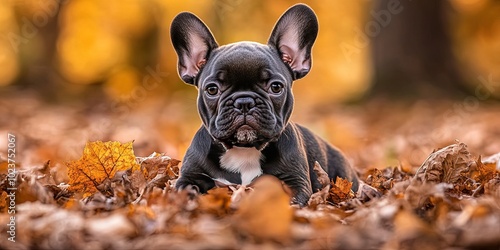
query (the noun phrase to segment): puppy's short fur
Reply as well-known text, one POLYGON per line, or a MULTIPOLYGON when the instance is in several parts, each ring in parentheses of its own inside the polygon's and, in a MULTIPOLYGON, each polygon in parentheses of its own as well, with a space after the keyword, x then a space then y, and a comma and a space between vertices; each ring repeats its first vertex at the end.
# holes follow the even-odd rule
POLYGON ((171 40, 178 56, 178 72, 183 81, 198 88, 198 109, 203 125, 196 134, 184 158, 180 176, 176 184, 177 189, 191 185, 196 186, 200 192, 205 192, 215 186, 216 181, 247 185, 256 177, 263 174, 274 175, 287 184, 293 192, 292 202, 305 205, 313 191, 317 191, 321 186, 313 169, 315 161, 319 162, 330 178, 343 177, 353 182, 353 190, 357 190, 358 184, 357 176, 340 151, 333 147, 304 127, 289 121, 294 101, 291 88, 292 82, 305 76, 311 69, 311 50, 317 35, 318 27, 316 15, 308 6, 300 4, 289 8, 277 22, 266 45, 253 42, 240 42, 222 46, 218 45, 207 26, 193 14, 185 12, 176 16, 171 25, 171 40))

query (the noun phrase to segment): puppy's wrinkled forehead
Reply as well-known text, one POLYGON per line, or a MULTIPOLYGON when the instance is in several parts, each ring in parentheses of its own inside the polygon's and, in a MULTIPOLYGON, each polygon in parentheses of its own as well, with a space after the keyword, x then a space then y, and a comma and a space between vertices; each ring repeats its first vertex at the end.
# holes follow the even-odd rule
POLYGON ((218 77, 224 78, 220 80, 231 82, 250 83, 255 83, 275 77, 285 78, 281 75, 275 75, 287 67, 279 59, 277 52, 272 50, 269 46, 257 43, 249 42, 240 42, 219 47, 213 52, 213 56, 210 60, 210 72, 218 72, 218 77))

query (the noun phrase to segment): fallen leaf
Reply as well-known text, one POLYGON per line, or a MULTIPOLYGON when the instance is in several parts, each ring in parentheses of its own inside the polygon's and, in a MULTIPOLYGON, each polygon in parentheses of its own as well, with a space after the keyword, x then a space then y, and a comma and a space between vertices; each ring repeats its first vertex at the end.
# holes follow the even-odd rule
POLYGON ((464 143, 456 143, 436 151, 431 154, 419 168, 410 183, 405 192, 405 199, 410 202, 414 208, 422 208, 430 204, 429 198, 436 194, 441 194, 440 190, 453 190, 457 195, 461 195, 463 190, 469 190, 474 189, 468 184, 471 166, 476 164, 464 143), (448 184, 449 185, 434 186, 440 183, 448 184))
POLYGON ((123 144, 119 142, 104 142, 98 141, 96 142, 88 142, 85 147, 82 157, 78 160, 67 163, 70 189, 69 190, 73 192, 82 192, 85 198, 96 192, 99 191, 109 195, 108 186, 105 181, 112 179, 117 171, 131 169, 136 170, 140 170, 140 166, 136 161, 131 142, 123 144))
POLYGON ((145 175, 147 180, 150 181, 157 177, 160 173, 161 174, 168 176, 168 179, 176 179, 179 175, 179 169, 178 165, 181 161, 174 159, 162 153, 155 152, 150 155, 146 157, 137 157, 137 161, 141 166, 141 168, 145 175))
POLYGON ((387 180, 387 178, 383 176, 382 171, 376 168, 375 168, 367 171, 366 183, 371 186, 377 188, 380 192, 384 192, 387 191, 388 187, 387 189, 384 184, 387 180))
POLYGON ((354 195, 351 189, 353 183, 349 181, 338 176, 334 184, 332 180, 331 187, 329 193, 330 201, 336 204, 341 202, 346 201, 354 197, 354 195))
POLYGON ((291 236, 291 226, 293 219, 293 211, 290 205, 290 198, 284 190, 281 182, 274 176, 265 175, 258 178, 255 182, 254 187, 254 191, 247 196, 241 201, 239 210, 236 213, 234 227, 243 235, 251 237, 258 242, 272 240, 284 243, 289 241, 291 236))
POLYGON ((320 190, 312 194, 308 202, 308 206, 315 207, 316 207, 320 204, 323 204, 327 202, 328 194, 329 196, 330 184, 330 180, 328 175, 320 165, 317 161, 315 164, 313 170, 316 174, 319 182, 322 186, 320 190))
POLYGON ((378 168, 368 170, 367 172, 366 183, 372 187, 376 188, 380 192, 385 194, 388 190, 392 189, 395 183, 400 182, 406 180, 410 178, 409 174, 403 170, 401 166, 396 167, 388 167, 382 170, 376 169, 378 168))
POLYGON ((230 211, 231 197, 229 190, 226 188, 215 188, 208 191, 207 194, 201 195, 199 198, 199 203, 200 207, 199 207, 202 212, 213 214, 219 216, 227 215, 230 211))
POLYGON ((420 181, 424 183, 430 182, 433 183, 441 183, 439 182, 454 183, 463 182, 469 173, 470 167, 474 162, 471 155, 467 149, 466 143, 458 143, 446 147, 432 153, 420 167, 415 174, 414 181, 420 181))

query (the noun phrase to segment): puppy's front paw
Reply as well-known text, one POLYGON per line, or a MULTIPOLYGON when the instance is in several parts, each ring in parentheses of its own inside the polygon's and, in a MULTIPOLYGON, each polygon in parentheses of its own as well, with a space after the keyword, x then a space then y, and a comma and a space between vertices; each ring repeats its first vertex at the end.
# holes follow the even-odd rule
POLYGON ((179 187, 178 189, 178 192, 186 192, 191 199, 199 195, 200 194, 200 190, 198 186, 196 185, 189 184, 183 187, 179 187))

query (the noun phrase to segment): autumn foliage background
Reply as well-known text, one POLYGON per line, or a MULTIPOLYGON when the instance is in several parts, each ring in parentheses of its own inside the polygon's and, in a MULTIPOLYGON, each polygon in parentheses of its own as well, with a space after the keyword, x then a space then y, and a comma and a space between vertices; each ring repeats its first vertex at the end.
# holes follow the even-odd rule
MULTIPOLYGON (((21 170, 37 169, 32 176, 51 173, 51 185, 70 182, 68 168, 73 162, 84 158, 84 147, 88 142, 101 141, 133 142, 134 155, 145 157, 159 151, 174 159, 181 159, 192 137, 201 124, 196 109, 196 90, 179 80, 176 70, 177 59, 170 42, 169 27, 174 16, 182 11, 192 11, 208 24, 220 44, 249 40, 265 43, 278 17, 296 1, 215 0, 211 1, 115 0, 102 1, 84 0, 0 0, 0 136, 0 163, 6 160, 8 132, 18 136, 16 160, 21 170), (53 171, 43 172, 45 167, 53 171)), ((468 219, 482 214, 497 217, 499 208, 498 191, 489 193, 494 199, 485 203, 468 203, 461 208, 448 198, 443 186, 422 188, 426 191, 440 194, 429 199, 436 211, 432 216, 424 212, 413 214, 406 204, 398 200, 405 196, 403 188, 397 186, 391 195, 387 195, 397 182, 408 182, 434 150, 450 145, 462 148, 460 142, 467 144, 467 152, 453 151, 454 157, 466 157, 467 168, 481 156, 486 157, 500 152, 500 109, 496 101, 500 95, 500 4, 493 0, 463 0, 435 1, 447 5, 446 11, 441 17, 445 19, 450 40, 447 44, 465 91, 456 95, 451 91, 434 92, 432 88, 409 96, 396 93, 380 96, 370 94, 380 78, 375 49, 390 56, 395 46, 378 45, 384 31, 400 25, 397 15, 406 15, 414 8, 409 1, 400 0, 404 9, 372 36, 367 26, 374 20, 373 13, 384 9, 390 1, 302 1, 312 7, 318 16, 321 31, 313 48, 313 69, 307 76, 294 84, 295 106, 292 119, 308 127, 342 149, 365 181, 386 195, 382 201, 366 206, 383 214, 384 209, 396 215, 390 218, 399 230, 407 234, 390 238, 392 231, 385 227, 384 235, 393 241, 384 242, 370 241, 377 246, 395 247, 406 239, 426 237, 437 244, 448 244, 454 228, 445 228, 450 219, 444 215, 466 211, 461 220, 454 220, 457 228, 467 225, 468 219), (425 219, 437 221, 429 224, 425 219)), ((229 221, 232 226, 224 227, 189 209, 189 202, 182 203, 186 197, 164 197, 150 190, 157 185, 165 188, 166 179, 162 179, 162 186, 152 180, 159 174, 154 171, 154 176, 144 177, 138 186, 146 185, 153 194, 145 200, 160 205, 161 211, 182 216, 159 220, 170 226, 150 227, 149 220, 166 215, 148 206, 138 206, 126 211, 128 220, 113 212, 106 222, 125 224, 121 237, 135 239, 136 247, 145 246, 148 237, 158 232, 195 238, 203 232, 188 231, 179 221, 192 219, 210 233, 201 238, 219 247, 238 246, 238 240, 216 245, 216 232, 228 233, 233 229, 258 234, 237 221, 246 216, 256 216, 244 205, 243 214, 231 218, 230 198, 225 191, 217 191, 199 201, 201 211, 229 221)), ((325 229, 332 224, 350 224, 344 219, 358 211, 352 203, 328 211, 326 217, 293 213, 288 206, 274 208, 302 223, 309 223, 314 230, 325 229)), ((89 224, 81 227, 97 236, 102 228, 98 217, 87 217, 74 211, 89 209, 97 215, 104 210, 99 202, 94 208, 76 206, 58 212, 62 219, 65 212, 81 220, 89 219, 89 224)), ((365 210, 350 222, 355 225, 346 229, 333 227, 333 232, 343 235, 371 234, 360 229, 363 224, 359 222, 365 210)), ((489 170, 483 174, 467 175, 478 184, 498 178, 498 171, 490 168, 497 162, 492 158, 489 170)), ((418 60, 400 52, 394 61, 403 60, 407 72, 420 74, 418 60)), ((49 204, 58 203, 50 197, 39 205, 40 214, 51 218, 49 204)), ((465 182, 459 182, 456 197, 473 194, 465 182)), ((343 246, 366 246, 353 244, 363 237, 346 238, 343 246)), ((41 201, 37 194, 20 199, 19 203, 41 201)), ((439 85, 433 79, 410 83, 423 86, 439 85)), ((408 81, 390 82, 393 87, 411 85, 408 81)), ((328 247, 334 243, 317 241, 313 246, 328 247)), ((272 244, 292 244, 280 238, 271 240, 272 244)), ((51 247, 32 242, 24 246, 51 247)), ((432 73, 446 80, 446 72, 432 73)), ((285 217, 284 228, 293 227, 285 217)), ((168 242, 171 246, 183 246, 180 242, 168 242)), ((416 38, 421 34, 419 30, 411 30, 416 38)), ((112 172, 104 179, 112 179, 116 173, 112 172)), ((64 202, 59 206, 68 208, 73 206, 64 202)), ((73 202, 84 199, 83 192, 73 202)), ((378 217, 377 223, 384 224, 384 218, 378 217)), ((247 236, 262 241, 262 236, 247 236)), ((425 49, 430 44, 419 44, 425 49)), ((108 236, 118 232, 110 230, 108 236)))

